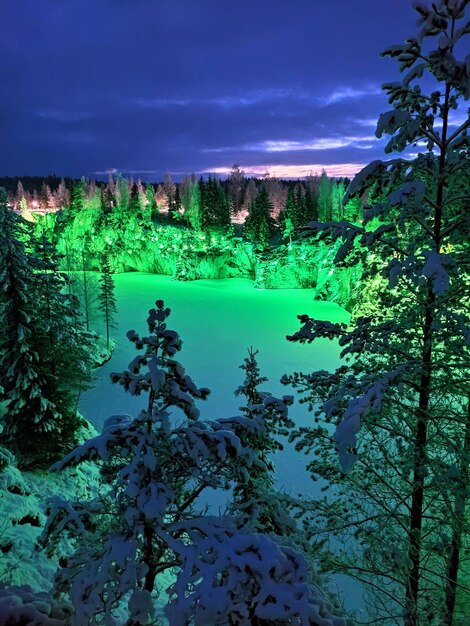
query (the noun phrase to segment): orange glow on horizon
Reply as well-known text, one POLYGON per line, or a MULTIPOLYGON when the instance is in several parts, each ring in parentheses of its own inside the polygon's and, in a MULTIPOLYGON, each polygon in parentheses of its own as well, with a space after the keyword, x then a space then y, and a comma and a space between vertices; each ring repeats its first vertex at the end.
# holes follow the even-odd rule
MULTIPOLYGON (((286 179, 297 179, 304 178, 310 175, 320 175, 324 169, 329 177, 345 177, 352 178, 367 164, 348 163, 329 165, 319 164, 293 165, 267 165, 253 166, 240 164, 240 168, 244 171, 247 176, 262 177, 268 172, 271 177, 286 179)), ((218 167, 204 172, 225 175, 230 175, 231 167, 218 167)))

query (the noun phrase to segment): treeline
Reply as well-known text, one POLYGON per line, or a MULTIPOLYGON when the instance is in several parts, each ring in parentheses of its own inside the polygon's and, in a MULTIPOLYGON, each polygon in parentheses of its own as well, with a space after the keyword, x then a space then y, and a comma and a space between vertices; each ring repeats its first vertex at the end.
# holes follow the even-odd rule
POLYGON ((110 176, 107 182, 68 179, 28 177, 24 184, 22 179, 8 179, 6 187, 9 191, 10 203, 18 210, 44 213, 67 209, 73 212, 81 210, 86 202, 101 206, 104 213, 121 212, 129 210, 149 216, 183 224, 198 230, 212 228, 230 229, 233 222, 242 223, 248 221, 246 233, 259 244, 263 246, 279 225, 283 234, 314 220, 326 221, 346 218, 354 221, 359 218, 361 208, 356 201, 343 206, 343 198, 349 179, 330 179, 324 170, 321 175, 310 175, 305 180, 288 181, 266 176, 262 179, 247 178, 238 165, 234 165, 228 178, 223 180, 210 176, 197 178, 195 174, 184 176, 180 182, 174 182, 170 174, 166 174, 164 181, 157 184, 110 176), (263 223, 253 227, 256 222, 263 223))
POLYGON ((68 273, 78 272, 84 277, 89 270, 99 270, 103 254, 108 256, 111 269, 116 272, 141 271, 170 275, 179 280, 214 278, 249 277, 257 287, 316 288, 315 297, 333 299, 349 309, 355 301, 359 274, 345 269, 334 269, 332 263, 337 247, 322 243, 303 240, 303 227, 312 221, 348 220, 358 222, 369 193, 344 205, 342 201, 347 180, 329 179, 324 171, 321 176, 310 176, 302 181, 283 181, 268 177, 258 180, 246 177, 236 164, 227 180, 187 176, 178 183, 173 182, 169 173, 159 185, 110 176, 106 184, 80 179, 69 186, 62 180, 54 190, 44 183, 39 193, 26 192, 20 181, 14 194, 10 194, 9 204, 35 221, 37 237, 45 233, 63 256, 62 268, 68 273))

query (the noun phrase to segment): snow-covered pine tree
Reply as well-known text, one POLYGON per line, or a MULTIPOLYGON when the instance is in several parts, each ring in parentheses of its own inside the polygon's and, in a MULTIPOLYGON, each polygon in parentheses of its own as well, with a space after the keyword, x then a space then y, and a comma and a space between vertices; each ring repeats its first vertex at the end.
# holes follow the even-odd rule
POLYGON ((305 343, 320 337, 339 339, 345 364, 332 375, 324 371, 286 377, 300 388, 311 408, 317 403, 315 419, 326 422, 300 433, 299 449, 315 453, 310 465, 314 478, 323 478, 333 484, 337 500, 326 499, 317 503, 311 536, 327 536, 333 529, 348 548, 335 560, 338 570, 356 575, 378 594, 378 618, 407 626, 451 625, 456 615, 459 594, 468 594, 469 573, 465 558, 469 548, 469 525, 464 513, 468 500, 470 425, 468 407, 469 396, 468 307, 469 176, 470 170, 468 115, 459 116, 459 106, 470 97, 469 58, 458 60, 470 30, 465 14, 469 0, 440 0, 429 7, 417 2, 419 34, 383 53, 397 59, 404 74, 402 82, 383 85, 393 109, 380 116, 376 134, 391 136, 385 152, 402 152, 425 142, 426 150, 418 155, 371 163, 351 182, 345 199, 360 198, 372 186, 383 200, 365 209, 361 225, 346 222, 312 223, 310 228, 324 238, 344 241, 336 257, 337 263, 356 263, 362 246, 367 281, 382 275, 375 308, 366 314, 356 311, 351 329, 301 316, 302 329, 290 338, 305 343), (338 450, 341 469, 334 469, 334 447, 338 450))
POLYGON ((117 312, 115 295, 114 294, 115 287, 112 274, 112 270, 109 259, 109 254, 105 251, 102 256, 101 261, 101 276, 99 280, 100 286, 99 303, 99 307, 104 317, 106 332, 106 338, 107 346, 109 349, 110 337, 110 329, 116 326, 114 316, 117 312))
POLYGON ((0 626, 67 626, 70 624, 71 606, 64 603, 53 600, 48 592, 34 592, 29 585, 18 585, 6 587, 0 583, 0 626))
POLYGON ((79 299, 71 293, 67 275, 60 270, 61 256, 56 251, 55 247, 43 236, 35 241, 33 245, 34 260, 32 290, 34 305, 34 345, 50 383, 50 392, 61 414, 61 426, 62 442, 54 457, 61 456, 76 444, 75 436, 80 422, 76 409, 78 397, 91 383, 91 371, 95 364, 93 360, 93 336, 88 333, 80 320, 79 299))
MULTIPOLYGON (((261 532, 266 532, 285 537, 297 534, 297 541, 301 540, 294 519, 289 516, 289 511, 295 508, 298 503, 288 495, 279 493, 275 490, 274 467, 271 454, 284 448, 278 436, 287 436, 295 425, 288 415, 287 408, 294 400, 289 396, 283 396, 281 403, 268 392, 258 388, 269 379, 261 376, 256 357, 257 352, 250 347, 248 354, 240 368, 245 372, 245 379, 234 393, 246 398, 246 405, 239 408, 242 414, 254 420, 260 414, 264 422, 264 429, 256 439, 250 434, 250 443, 256 455, 257 459, 250 471, 233 489, 233 502, 230 510, 236 511, 244 525, 249 524, 252 529, 261 532)), ((307 545, 302 546, 308 550, 307 545)))
POLYGON ((108 487, 99 498, 86 502, 54 501, 43 539, 50 548, 65 530, 74 534, 77 548, 57 574, 56 593, 67 592, 75 611, 70 623, 74 626, 114 625, 120 608, 127 617, 127 626, 147 625, 155 617, 155 607, 159 594, 159 575, 169 570, 175 575, 165 612, 172 626, 206 623, 215 626, 257 624, 261 626, 301 623, 312 626, 345 626, 345 619, 335 615, 335 609, 302 555, 280 539, 254 532, 235 515, 209 516, 201 496, 208 489, 226 490, 246 479, 255 466, 259 468, 261 457, 249 441, 258 441, 268 430, 263 416, 274 412, 284 416, 287 409, 283 401, 255 392, 259 379, 250 362, 250 381, 244 386, 250 399, 261 401, 242 416, 208 421, 201 421, 194 400, 207 398, 208 388, 198 388, 175 357, 181 348, 181 340, 176 332, 167 328, 168 309, 159 300, 148 316, 149 335, 141 338, 133 330, 127 334, 138 350, 146 350, 130 363, 129 370, 112 375, 112 380, 134 395, 148 394, 146 407, 134 420, 127 416, 113 416, 106 421, 102 435, 88 441, 54 466, 56 470, 87 460, 101 462, 108 487), (181 410, 181 418, 170 413, 176 409, 181 410))
POLYGON ((26 222, 8 207, 6 192, 0 188, 0 389, 7 408, 3 421, 0 437, 2 445, 14 452, 20 465, 26 466, 52 462, 49 452, 60 435, 61 425, 61 416, 55 400, 51 395, 51 381, 38 352, 36 344, 34 315, 36 304, 33 292, 33 274, 35 262, 24 241, 26 237, 26 222))

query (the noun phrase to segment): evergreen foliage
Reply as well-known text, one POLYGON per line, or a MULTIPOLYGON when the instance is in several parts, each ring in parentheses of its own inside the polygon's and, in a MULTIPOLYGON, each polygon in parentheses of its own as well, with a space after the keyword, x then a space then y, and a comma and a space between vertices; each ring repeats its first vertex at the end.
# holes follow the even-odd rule
POLYGON ((231 221, 230 208, 227 199, 219 181, 214 177, 209 176, 207 183, 204 186, 204 190, 200 197, 204 200, 203 208, 203 225, 205 229, 219 228, 225 231, 229 230, 231 226, 231 221))
POLYGON ((442 0, 427 8, 417 3, 421 29, 418 35, 383 53, 397 59, 405 75, 402 82, 383 85, 393 108, 379 117, 376 136, 391 135, 385 152, 402 151, 424 139, 428 148, 415 159, 399 158, 371 163, 350 184, 346 199, 362 197, 369 189, 374 205, 366 207, 361 225, 349 223, 312 224, 312 229, 324 239, 341 241, 335 262, 354 265, 364 255, 365 291, 372 291, 367 310, 357 310, 352 328, 299 316, 303 327, 289 339, 306 343, 321 337, 339 339, 345 364, 333 374, 322 371, 285 377, 304 394, 303 400, 315 411, 317 427, 298 430, 298 449, 313 454, 309 465, 314 479, 325 479, 334 491, 336 502, 319 500, 312 513, 311 536, 324 539, 334 533, 348 550, 339 551, 333 566, 367 584, 376 601, 369 605, 372 619, 409 626, 453 625, 457 594, 468 594, 469 525, 465 513, 468 502, 470 436, 468 368, 470 364, 468 345, 468 244, 470 233, 468 220, 470 161, 467 131, 470 121, 453 121, 453 111, 470 96, 468 63, 453 56, 469 32, 465 22, 465 2, 442 0), (427 94, 428 80, 434 80, 434 90, 427 94), (339 455, 340 467, 335 468, 335 454, 339 455))
POLYGON ((326 171, 324 170, 321 175, 319 186, 317 205, 318 207, 318 219, 321 221, 330 221, 332 218, 333 205, 332 196, 332 183, 328 177, 326 171))
POLYGON ((85 205, 86 200, 85 185, 85 181, 86 180, 82 179, 72 187, 71 200, 69 210, 72 217, 74 217, 81 213, 85 205))
POLYGON ((139 220, 143 219, 142 213, 143 209, 138 185, 134 182, 131 187, 129 198, 129 204, 128 208, 130 214, 135 216, 139 220))
POLYGON ((244 225, 244 231, 247 238, 256 245, 259 249, 263 250, 267 247, 274 228, 274 220, 272 216, 272 210, 273 208, 268 196, 267 190, 263 187, 250 208, 249 213, 244 225))
POLYGON ((201 231, 203 224, 203 203, 201 193, 202 185, 195 180, 190 180, 188 187, 188 208, 185 214, 190 226, 196 231, 201 231))
POLYGON ((159 212, 159 208, 157 204, 153 187, 151 183, 147 183, 145 189, 145 197, 146 201, 145 212, 145 216, 148 220, 152 221, 154 219, 158 218, 159 212))
POLYGON ((115 326, 115 321, 114 316, 117 312, 115 294, 114 296, 115 287, 108 253, 104 252, 102 256, 101 265, 101 276, 99 280, 100 284, 99 307, 104 317, 106 332, 106 340, 107 346, 109 349, 110 341, 110 329, 115 326))
POLYGON ((257 391, 260 378, 253 351, 243 366, 248 376, 240 391, 250 403, 239 417, 202 421, 194 400, 206 398, 210 390, 197 387, 174 356, 182 349, 178 334, 166 326, 170 310, 159 300, 148 316, 149 335, 142 338, 133 330, 127 336, 143 354, 137 356, 126 371, 112 375, 112 380, 134 395, 147 394, 146 408, 135 418, 113 415, 105 424, 102 435, 88 441, 55 465, 56 470, 88 461, 100 462, 110 490, 87 502, 68 502, 55 498, 42 541, 50 550, 65 530, 76 538, 76 550, 57 573, 56 592, 67 592, 75 611, 70 623, 74 626, 114 625, 118 609, 125 610, 129 625, 138 626, 154 619, 159 575, 171 569, 175 575, 165 612, 171 624, 204 623, 220 625, 301 623, 314 626, 346 626, 346 621, 338 615, 313 568, 292 541, 274 533, 262 534, 260 515, 251 527, 246 515, 237 509, 253 505, 258 496, 262 479, 271 469, 266 454, 275 445, 271 435, 288 426, 287 407, 292 398, 277 399, 257 391), (206 513, 200 496, 208 489, 227 490, 236 485, 238 505, 231 514, 217 516, 206 513), (170 412, 179 408, 184 418, 176 419, 170 412), (251 487, 243 488, 252 473, 251 487))
POLYGON ((88 338, 76 322, 77 302, 65 292, 65 279, 58 269, 58 258, 45 238, 36 246, 36 256, 31 253, 25 221, 7 207, 5 194, 1 190, 0 209, 0 279, 1 291, 0 380, 2 398, 6 403, 7 411, 3 419, 2 444, 14 452, 23 467, 48 464, 73 446, 79 424, 75 408, 76 394, 87 385, 90 362, 88 338))

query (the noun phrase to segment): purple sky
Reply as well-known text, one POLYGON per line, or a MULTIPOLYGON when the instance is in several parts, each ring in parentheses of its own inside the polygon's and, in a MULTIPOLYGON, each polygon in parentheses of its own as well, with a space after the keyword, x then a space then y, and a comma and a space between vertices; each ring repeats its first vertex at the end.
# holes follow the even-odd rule
POLYGON ((226 172, 236 161, 249 173, 297 177, 324 168, 332 175, 351 175, 370 160, 382 157, 383 142, 373 137, 378 114, 387 109, 386 97, 380 91, 381 82, 397 79, 396 63, 377 56, 387 45, 399 43, 415 32, 415 15, 408 0, 160 0, 11 0, 0 2, 0 86, 0 175, 44 175, 97 176, 112 169, 144 179, 161 179, 166 170, 177 176, 193 172, 226 172))

